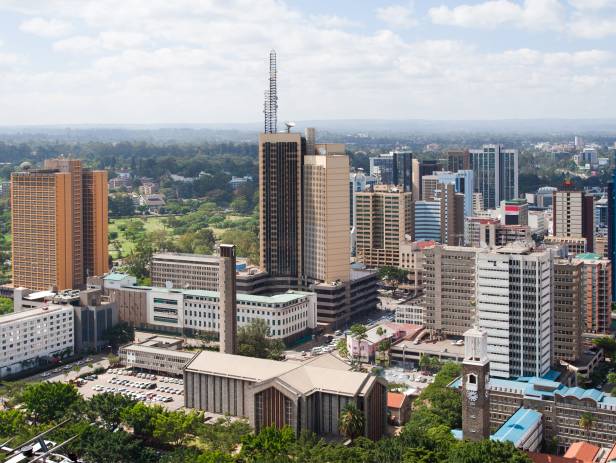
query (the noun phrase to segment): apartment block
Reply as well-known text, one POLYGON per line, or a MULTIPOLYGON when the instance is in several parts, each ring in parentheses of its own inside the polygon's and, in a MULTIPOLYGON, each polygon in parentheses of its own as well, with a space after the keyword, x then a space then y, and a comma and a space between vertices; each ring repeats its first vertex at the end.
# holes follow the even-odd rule
POLYGON ((590 253, 577 254, 575 261, 579 261, 583 264, 582 275, 582 302, 585 327, 585 333, 597 334, 601 334, 605 335, 610 333, 611 319, 611 308, 612 294, 611 289, 612 267, 611 261, 596 254, 590 253))
POLYGON ((59 356, 63 352, 72 353, 74 348, 74 307, 70 305, 63 305, 49 304, 48 306, 0 316, 0 378, 13 375, 29 368, 37 366, 39 362, 51 362, 54 356, 59 356))
POLYGON ((461 336, 472 326, 476 316, 475 289, 476 277, 475 273, 478 249, 465 247, 437 245, 423 249, 423 275, 425 302, 424 322, 426 327, 435 337, 456 336, 461 336))
POLYGON ((13 285, 42 290, 50 289, 59 290, 84 287, 86 277, 104 273, 108 267, 107 214, 108 203, 107 186, 107 173, 103 171, 84 171, 79 160, 61 159, 45 161, 45 169, 35 170, 27 169, 11 175, 11 192, 13 239, 13 285))
POLYGON ((531 248, 523 245, 511 245, 489 252, 479 253, 477 257, 477 306, 479 326, 488 333, 488 354, 491 364, 491 376, 505 378, 525 376, 542 376, 550 370, 553 349, 552 344, 552 257, 550 251, 535 251, 531 248))
POLYGON ((399 266, 400 262, 400 243, 406 235, 410 235, 413 229, 411 193, 405 192, 393 186, 375 186, 374 191, 366 191, 357 194, 357 259, 368 267, 399 266))
POLYGON ((303 250, 304 278, 309 281, 328 282, 349 280, 351 247, 349 230, 350 226, 347 213, 350 200, 348 184, 349 174, 349 160, 344 150, 344 145, 332 144, 315 144, 317 154, 304 156, 304 246, 303 250))

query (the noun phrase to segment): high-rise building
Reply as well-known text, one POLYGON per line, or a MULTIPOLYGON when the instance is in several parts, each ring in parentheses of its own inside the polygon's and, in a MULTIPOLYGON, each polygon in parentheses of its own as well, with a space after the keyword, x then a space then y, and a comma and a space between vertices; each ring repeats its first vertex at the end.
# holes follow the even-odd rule
POLYGON ((587 195, 582 191, 563 190, 553 192, 553 199, 552 203, 553 213, 553 235, 557 237, 566 238, 586 238, 586 251, 593 252, 594 236, 594 199, 591 195, 587 195))
POLYGON ((472 169, 471 160, 469 150, 465 149, 451 149, 446 152, 447 158, 447 167, 448 171, 452 172, 456 172, 460 170, 468 170, 472 169))
POLYGON ((471 162, 472 168, 474 172, 475 192, 482 193, 484 209, 494 209, 498 207, 501 201, 518 198, 518 154, 517 150, 509 150, 505 149, 500 145, 484 145, 482 149, 476 150, 470 150, 471 162))
POLYGON ((475 306, 475 270, 478 250, 474 248, 437 245, 423 249, 423 272, 422 276, 425 296, 425 311, 424 316, 426 328, 431 331, 434 336, 461 336, 472 327, 476 317, 475 306))
POLYGON ((464 215, 469 216, 473 215, 473 187, 474 183, 472 170, 461 170, 456 172, 440 171, 435 172, 422 178, 422 200, 430 201, 434 200, 436 190, 439 184, 453 184, 455 188, 455 192, 464 195, 464 215))
POLYGON ((393 151, 386 154, 381 154, 377 157, 370 158, 370 175, 377 178, 379 184, 390 185, 394 185, 406 192, 412 192, 412 152, 404 151, 393 151))
POLYGON ((413 159, 412 164, 412 186, 413 200, 417 201, 422 198, 422 178, 427 175, 431 175, 435 172, 441 170, 441 166, 437 160, 423 160, 413 159))
MULTIPOLYGON (((608 257, 612 262, 616 262, 616 168, 612 175, 612 180, 608 184, 608 240, 607 249, 608 257)), ((616 270, 612 274, 611 284, 612 298, 612 302, 616 297, 616 270)))
POLYGON ((494 248, 504 246, 511 243, 518 242, 531 242, 531 231, 529 226, 519 225, 503 225, 499 219, 488 217, 466 217, 464 227, 464 239, 465 245, 482 248, 494 248))
POLYGON ((535 252, 529 247, 511 245, 494 251, 477 254, 477 309, 479 316, 479 326, 488 333, 488 354, 491 364, 491 376, 503 378, 526 376, 542 376, 549 371, 551 365, 552 347, 552 326, 551 322, 552 302, 551 282, 552 268, 552 257, 549 251, 535 252))
POLYGON ((52 288, 59 290, 83 287, 86 277, 103 274, 108 269, 108 249, 107 216, 108 206, 107 173, 103 171, 84 171, 79 160, 61 159, 45 161, 45 169, 37 170, 26 169, 11 176, 12 193, 13 257, 13 285, 42 290, 52 288))
POLYGON ((583 352, 582 337, 585 322, 583 314, 582 293, 582 279, 583 265, 581 261, 574 261, 570 259, 558 259, 554 261, 553 282, 553 360, 556 364, 560 361, 575 363, 581 356, 583 352))
POLYGON ((373 190, 357 193, 357 238, 356 252, 358 260, 369 267, 375 268, 385 266, 400 266, 400 254, 399 247, 406 235, 410 235, 413 229, 411 193, 403 191, 395 186, 377 185, 373 190))
POLYGON ((305 140, 298 133, 264 133, 259 135, 259 168, 260 172, 259 193, 260 237, 260 267, 272 277, 286 279, 296 285, 302 275, 303 265, 303 205, 302 201, 303 185, 304 156, 306 148, 305 140))
POLYGON ((582 274, 582 304, 585 326, 584 328, 586 333, 599 334, 610 334, 612 290, 610 283, 612 279, 612 265, 610 260, 593 253, 577 254, 575 261, 579 261, 583 263, 582 274))
POLYGON ((414 220, 413 223, 414 228, 412 236, 415 241, 434 241, 441 243, 442 232, 441 221, 442 217, 441 210, 441 201, 417 201, 413 203, 414 220))
POLYGON ((464 195, 456 192, 454 183, 431 183, 437 176, 432 175, 423 177, 424 190, 423 194, 431 199, 415 202, 415 216, 414 239, 418 241, 433 240, 443 244, 454 245, 462 245, 464 241, 464 195))
POLYGON ((349 281, 350 239, 347 209, 350 199, 348 184, 349 174, 349 159, 342 144, 317 144, 315 154, 304 156, 304 191, 303 195, 304 239, 304 277, 310 282, 318 282, 349 281))
POLYGON ((528 225, 528 202, 524 199, 513 199, 509 200, 505 200, 501 201, 501 223, 505 225, 519 225, 524 226, 528 225))

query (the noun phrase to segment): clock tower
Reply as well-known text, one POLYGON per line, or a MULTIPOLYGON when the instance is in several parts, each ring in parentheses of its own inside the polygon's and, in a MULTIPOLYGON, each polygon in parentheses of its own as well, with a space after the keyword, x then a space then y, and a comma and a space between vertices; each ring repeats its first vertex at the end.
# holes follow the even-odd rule
POLYGON ((462 408, 463 436, 464 440, 478 441, 490 437, 490 403, 488 383, 489 379, 489 362, 487 354, 487 333, 475 327, 465 332, 465 352, 462 371, 462 408))

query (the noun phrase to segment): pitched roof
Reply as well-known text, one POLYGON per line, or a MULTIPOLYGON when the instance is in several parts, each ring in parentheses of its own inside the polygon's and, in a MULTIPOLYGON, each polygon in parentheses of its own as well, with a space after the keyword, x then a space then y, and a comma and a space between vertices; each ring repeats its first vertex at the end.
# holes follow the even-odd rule
POLYGON ((585 463, 593 463, 595 457, 600 450, 600 448, 594 445, 587 442, 576 442, 571 445, 567 451, 564 456, 567 458, 576 458, 580 460, 585 463))
POLYGON ((400 409, 402 406, 404 402, 406 397, 404 394, 397 392, 388 392, 387 397, 387 407, 390 408, 400 409))
POLYGON ((567 458, 560 456, 542 453, 532 452, 527 452, 527 454, 531 460, 535 463, 583 463, 582 461, 576 458, 567 458))

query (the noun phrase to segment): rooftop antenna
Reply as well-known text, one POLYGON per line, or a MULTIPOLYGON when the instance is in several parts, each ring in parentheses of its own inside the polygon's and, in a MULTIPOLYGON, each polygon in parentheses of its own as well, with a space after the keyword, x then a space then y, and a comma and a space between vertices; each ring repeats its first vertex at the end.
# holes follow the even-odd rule
POLYGON ((286 130, 287 133, 290 133, 292 128, 296 126, 295 122, 290 121, 286 121, 288 122, 285 122, 286 130))
POLYGON ((276 55, 275 50, 271 50, 269 57, 269 88, 265 91, 264 110, 264 133, 277 133, 277 111, 278 107, 277 100, 278 100, 277 93, 277 78, 276 55))

